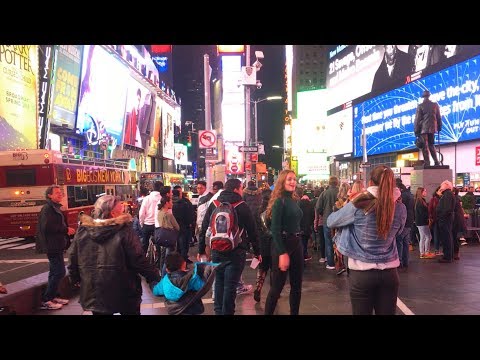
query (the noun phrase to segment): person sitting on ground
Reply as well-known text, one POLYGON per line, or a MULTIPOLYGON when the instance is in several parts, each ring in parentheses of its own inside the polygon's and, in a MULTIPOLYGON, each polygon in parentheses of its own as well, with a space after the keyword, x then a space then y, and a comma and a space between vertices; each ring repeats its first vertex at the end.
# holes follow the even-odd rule
POLYGON ((166 300, 165 302, 168 313, 172 315, 198 315, 204 313, 204 306, 201 298, 210 288, 214 280, 213 271, 219 263, 200 262, 196 262, 192 270, 188 271, 186 262, 183 256, 177 252, 172 252, 167 255, 165 260, 167 276, 164 276, 160 282, 153 286, 153 294, 156 296, 164 296, 166 300))

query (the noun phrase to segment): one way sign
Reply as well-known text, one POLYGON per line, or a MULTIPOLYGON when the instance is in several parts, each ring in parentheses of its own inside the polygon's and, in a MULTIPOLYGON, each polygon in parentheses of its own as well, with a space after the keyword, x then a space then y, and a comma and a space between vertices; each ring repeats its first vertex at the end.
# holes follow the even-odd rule
POLYGON ((239 146, 238 149, 239 152, 258 152, 258 146, 239 146))

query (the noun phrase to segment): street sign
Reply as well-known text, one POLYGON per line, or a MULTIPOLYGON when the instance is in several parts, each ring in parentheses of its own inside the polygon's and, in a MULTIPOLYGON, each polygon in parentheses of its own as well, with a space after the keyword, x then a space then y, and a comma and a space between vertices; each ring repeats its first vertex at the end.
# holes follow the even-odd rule
POLYGON ((258 152, 258 146, 239 146, 238 149, 239 152, 258 152))
POLYGON ((216 148, 216 131, 214 130, 201 130, 203 131, 199 131, 199 148, 216 148))

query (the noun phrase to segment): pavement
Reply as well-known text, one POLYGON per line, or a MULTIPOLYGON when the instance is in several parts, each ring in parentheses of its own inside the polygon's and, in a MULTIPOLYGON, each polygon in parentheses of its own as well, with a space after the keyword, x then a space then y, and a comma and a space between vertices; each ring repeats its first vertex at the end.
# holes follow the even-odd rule
MULTIPOLYGON (((396 315, 480 315, 480 283, 478 279, 480 268, 480 244, 472 239, 467 245, 460 248, 460 260, 447 264, 440 263, 435 259, 420 259, 418 249, 410 253, 410 262, 408 270, 399 270, 400 284, 396 315)), ((336 275, 336 271, 325 269, 325 263, 319 263, 319 254, 310 249, 313 259, 306 262, 300 311, 300 315, 351 315, 351 307, 349 298, 347 273, 336 275)), ((260 303, 254 301, 252 293, 237 296, 236 305, 236 315, 263 315, 265 300, 269 287, 268 278, 263 289, 260 303)), ((148 286, 144 282, 141 311, 142 315, 167 315, 162 298, 153 296, 148 286)), ((35 310, 33 315, 44 316, 69 315, 89 315, 89 312, 84 312, 78 302, 78 294, 70 299, 70 304, 59 310, 35 310)), ((29 263, 27 258, 20 259, 16 262, 5 262, 0 255, 0 278, 14 278, 12 272, 26 270, 40 265, 37 263, 29 263), (15 270, 3 270, 8 266, 18 268, 15 270)), ((288 295, 289 287, 288 280, 277 304, 276 315, 289 315, 288 295)), ((250 268, 248 261, 243 274, 245 283, 255 285, 256 270, 250 268)), ((203 299, 205 306, 204 315, 214 315, 210 291, 203 299)), ((197 250, 195 246, 191 250, 191 259, 193 260, 197 250)), ((39 256, 36 260, 43 258, 39 256)))

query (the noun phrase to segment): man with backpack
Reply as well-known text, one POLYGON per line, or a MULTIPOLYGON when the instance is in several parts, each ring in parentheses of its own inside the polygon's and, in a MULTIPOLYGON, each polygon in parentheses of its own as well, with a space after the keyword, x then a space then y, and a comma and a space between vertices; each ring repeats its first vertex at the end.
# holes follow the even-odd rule
POLYGON ((206 256, 206 246, 205 235, 209 227, 211 232, 210 238, 211 260, 217 263, 227 263, 216 272, 215 285, 214 310, 216 315, 233 315, 235 311, 235 302, 237 294, 236 288, 246 263, 246 253, 251 243, 255 256, 261 261, 259 245, 255 220, 248 206, 242 199, 243 190, 241 181, 237 179, 229 179, 225 184, 224 189, 217 199, 210 204, 205 215, 199 237, 199 260, 206 256), (246 231, 246 236, 242 235, 246 231))

